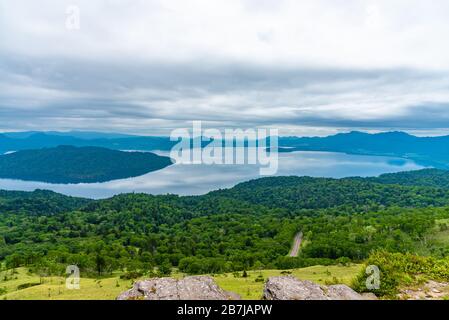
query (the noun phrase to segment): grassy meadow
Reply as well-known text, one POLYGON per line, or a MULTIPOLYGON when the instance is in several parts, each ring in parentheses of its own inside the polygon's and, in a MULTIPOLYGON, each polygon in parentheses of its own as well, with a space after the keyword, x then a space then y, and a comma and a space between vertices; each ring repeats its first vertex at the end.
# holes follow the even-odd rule
POLYGON ((352 281, 360 271, 363 266, 356 264, 348 266, 316 266, 305 268, 282 271, 283 270, 269 270, 253 271, 247 272, 248 277, 235 277, 234 274, 215 275, 214 278, 221 288, 237 293, 244 299, 260 299, 262 295, 265 280, 269 277, 273 276, 290 275, 302 280, 309 280, 321 284, 345 284, 350 285, 352 281))
MULTIPOLYGON (((80 290, 70 290, 66 288, 64 277, 40 277, 35 274, 30 274, 26 268, 19 268, 0 272, 0 300, 17 300, 113 300, 122 292, 132 287, 133 280, 120 280, 120 274, 115 274, 110 277, 98 279, 88 278, 80 278, 80 290)), ((211 275, 223 289, 237 293, 244 299, 261 299, 265 279, 269 277, 290 274, 302 280, 308 280, 322 284, 339 283, 350 284, 361 269, 361 265, 354 264, 349 266, 317 266, 283 271, 279 270, 248 271, 245 278, 241 272, 216 275, 211 275)), ((182 274, 178 273, 173 277, 182 277, 182 274)))
POLYGON ((442 231, 441 225, 449 225, 449 219, 438 219, 440 220, 436 220, 436 227, 434 228, 434 232, 431 238, 431 240, 435 241, 438 245, 445 246, 449 246, 449 228, 444 228, 442 231))

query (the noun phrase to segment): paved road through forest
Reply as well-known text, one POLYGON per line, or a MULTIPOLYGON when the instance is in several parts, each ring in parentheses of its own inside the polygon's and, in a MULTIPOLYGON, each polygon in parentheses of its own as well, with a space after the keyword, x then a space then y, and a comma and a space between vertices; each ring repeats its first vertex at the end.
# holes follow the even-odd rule
POLYGON ((303 234, 302 232, 298 232, 295 236, 293 245, 291 250, 289 254, 289 257, 297 257, 299 252, 300 247, 302 242, 303 234))

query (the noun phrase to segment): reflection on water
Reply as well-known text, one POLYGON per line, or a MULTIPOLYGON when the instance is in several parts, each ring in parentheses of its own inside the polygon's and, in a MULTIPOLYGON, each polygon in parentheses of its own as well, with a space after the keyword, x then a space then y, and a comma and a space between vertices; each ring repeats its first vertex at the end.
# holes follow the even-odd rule
MULTIPOLYGON (((231 187, 238 183, 252 179, 260 178, 258 165, 174 165, 164 169, 138 177, 101 183, 87 184, 52 184, 4 179, 0 179, 0 189, 17 190, 23 190, 28 191, 36 189, 46 189, 69 195, 93 198, 105 198, 121 193, 140 192, 154 194, 169 194, 192 195, 203 194, 216 189, 231 187)), ((421 169, 422 167, 411 161, 388 157, 365 156, 323 152, 294 152, 292 153, 279 153, 279 169, 276 175, 289 175, 338 178, 353 176, 377 176, 378 174, 421 169)))

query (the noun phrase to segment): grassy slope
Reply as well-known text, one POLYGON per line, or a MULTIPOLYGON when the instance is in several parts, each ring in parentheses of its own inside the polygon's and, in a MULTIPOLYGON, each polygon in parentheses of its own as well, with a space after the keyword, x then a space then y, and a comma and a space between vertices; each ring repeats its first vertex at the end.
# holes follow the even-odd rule
MULTIPOLYGON (((120 280, 118 275, 113 277, 99 280, 94 279, 82 278, 80 282, 81 290, 68 290, 65 286, 65 279, 61 277, 48 277, 44 279, 42 284, 21 290, 17 290, 17 286, 27 283, 40 283, 40 278, 36 275, 30 275, 25 268, 19 268, 11 280, 4 281, 5 272, 0 272, 0 288, 6 288, 7 294, 0 296, 0 299, 18 300, 111 300, 116 298, 118 294, 130 288, 132 284, 132 280, 120 280)), ((268 277, 281 275, 282 270, 263 270, 261 271, 248 271, 248 278, 236 277, 232 274, 215 275, 214 277, 217 282, 223 289, 235 292, 241 295, 243 299, 261 299, 264 283, 254 281, 261 273, 265 281, 268 277)), ((361 267, 360 265, 345 266, 317 266, 300 269, 290 270, 291 274, 296 277, 303 280, 309 280, 323 284, 337 280, 340 283, 350 284, 352 280, 358 273, 361 267)))
POLYGON ((426 243, 417 243, 416 253, 421 256, 429 256, 433 254, 429 249, 429 243, 432 248, 437 248, 443 249, 449 247, 449 230, 440 230, 439 224, 445 224, 449 225, 449 219, 440 219, 436 221, 436 225, 429 233, 426 239, 426 243))
POLYGON ((3 282, 4 272, 0 273, 0 288, 7 288, 7 294, 0 297, 0 299, 17 300, 93 300, 91 299, 108 300, 115 299, 118 294, 128 289, 132 284, 131 280, 121 280, 118 276, 104 279, 98 279, 82 278, 80 282, 81 290, 68 290, 65 285, 65 278, 59 277, 45 277, 42 284, 21 290, 17 290, 18 285, 28 283, 39 283, 40 279, 38 275, 33 274, 29 275, 24 267, 16 269, 18 273, 13 276, 18 278, 3 282))
MULTIPOLYGON (((244 299, 260 299, 263 291, 264 282, 257 282, 255 281, 261 273, 265 281, 269 277, 283 275, 281 270, 263 270, 261 271, 250 271, 247 278, 237 278, 230 274, 218 275, 214 277, 217 282, 223 289, 237 293, 244 299)), ((306 268, 290 270, 292 276, 294 276, 302 280, 309 280, 320 284, 333 283, 345 284, 350 285, 353 279, 354 279, 361 269, 361 265, 352 265, 347 267, 341 266, 315 266, 306 268)))
POLYGON ((441 219, 436 221, 437 226, 435 228, 435 233, 432 237, 431 239, 435 241, 439 244, 445 246, 449 246, 449 228, 448 230, 440 231, 438 227, 439 224, 444 224, 449 225, 449 219, 441 219))

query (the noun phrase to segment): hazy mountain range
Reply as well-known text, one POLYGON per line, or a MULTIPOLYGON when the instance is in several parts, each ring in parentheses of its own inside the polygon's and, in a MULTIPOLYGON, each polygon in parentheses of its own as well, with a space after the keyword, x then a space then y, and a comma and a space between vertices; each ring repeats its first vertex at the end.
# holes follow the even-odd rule
MULTIPOLYGON (((318 151, 341 152, 350 154, 394 156, 413 160, 420 164, 443 169, 449 169, 449 136, 427 137, 418 137, 402 132, 389 132, 372 134, 354 131, 349 133, 342 133, 326 137, 280 137, 279 142, 280 152, 305 151, 318 151)), ((64 145, 68 145, 81 147, 86 146, 93 146, 119 150, 143 150, 147 151, 160 150, 169 150, 178 142, 170 141, 170 137, 156 136, 137 136, 111 133, 89 132, 80 132, 75 131, 66 133, 56 132, 32 132, 4 133, 0 134, 0 153, 12 151, 53 147, 64 145)))

